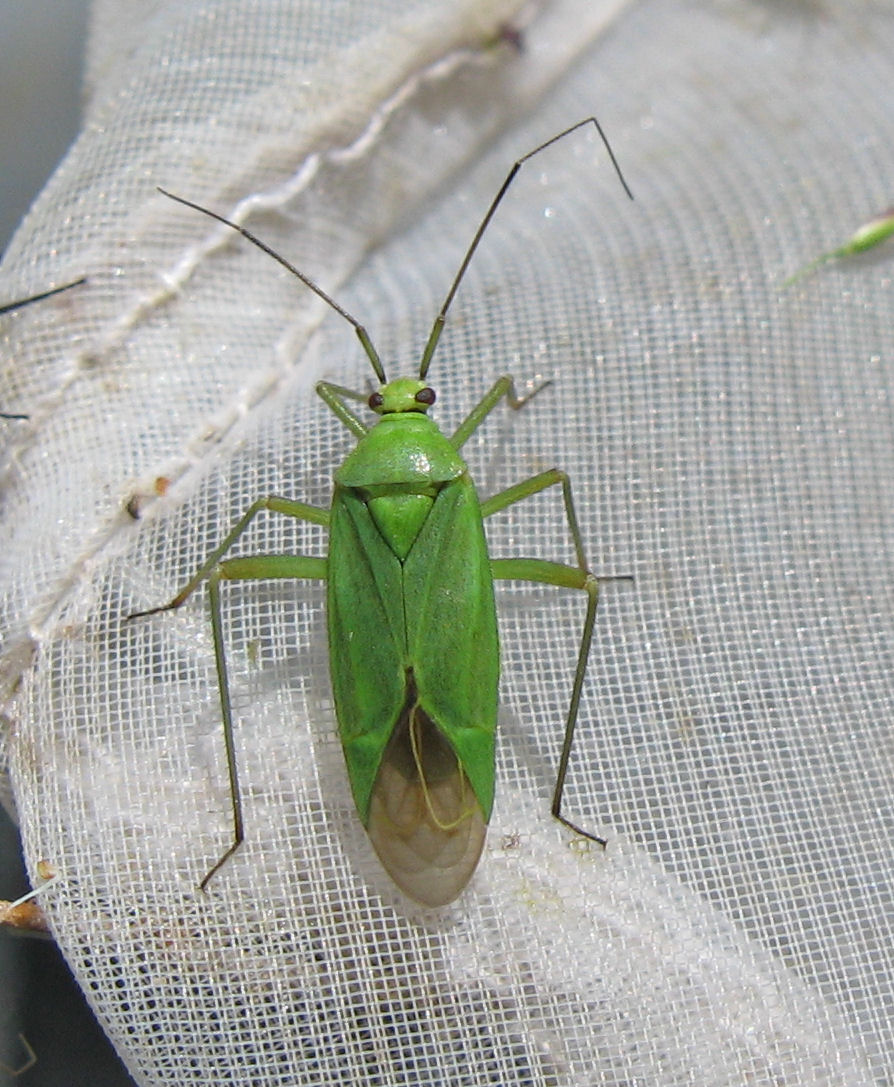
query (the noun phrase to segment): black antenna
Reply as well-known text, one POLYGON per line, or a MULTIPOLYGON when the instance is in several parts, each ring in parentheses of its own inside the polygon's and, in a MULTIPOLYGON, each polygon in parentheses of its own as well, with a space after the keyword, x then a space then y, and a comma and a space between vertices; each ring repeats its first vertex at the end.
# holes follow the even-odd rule
MULTIPOLYGON (((35 302, 41 301, 80 285, 86 282, 86 277, 82 277, 73 282, 0 306, 0 315, 16 311, 20 308, 35 302)), ((0 418, 11 420, 26 420, 30 418, 27 414, 0 412, 0 418)))
POLYGON ((13 302, 0 305, 0 315, 14 311, 29 304, 49 298, 86 282, 86 277, 81 277, 75 281, 13 302))
MULTIPOLYGON (((604 131, 596 118, 592 116, 580 121, 547 140, 517 160, 512 167, 489 207, 474 236, 434 323, 422 356, 419 374, 421 380, 425 377, 445 323, 446 315, 480 241, 502 200, 523 164, 555 143, 589 124, 595 125, 627 196, 632 200, 633 195, 625 179, 604 131)), ((170 199, 199 212, 236 231, 283 266, 352 325, 380 382, 386 384, 385 371, 377 352, 364 326, 341 306, 313 280, 246 228, 205 207, 158 187, 158 191, 170 199)))
POLYGON ((231 221, 209 209, 158 187, 158 191, 167 197, 181 204, 191 208, 233 229, 274 259, 294 275, 312 291, 352 325, 381 383, 386 383, 384 368, 364 326, 342 307, 310 278, 250 231, 237 223, 231 221))
POLYGON ((483 235, 503 198, 523 164, 550 146, 588 124, 593 124, 598 132, 624 189, 629 198, 633 200, 633 195, 625 179, 604 131, 594 115, 580 121, 552 137, 523 156, 515 162, 493 200, 475 234, 441 308, 435 320, 420 363, 420 379, 424 379, 444 326, 447 312, 483 235))

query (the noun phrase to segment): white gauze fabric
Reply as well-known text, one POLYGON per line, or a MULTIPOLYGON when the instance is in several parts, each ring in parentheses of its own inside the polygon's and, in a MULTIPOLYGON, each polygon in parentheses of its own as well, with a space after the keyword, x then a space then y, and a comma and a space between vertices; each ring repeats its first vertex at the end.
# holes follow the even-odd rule
MULTIPOLYGON (((553 3, 328 1, 104 3, 94 10, 83 132, 14 239, 1 270, 4 300, 87 274, 88 285, 2 319, 0 407, 32 416, 3 423, 2 607, 5 751, 29 869, 45 858, 61 875, 44 903, 60 948, 139 1084, 688 1085, 883 1085, 894 1077, 894 909, 891 541, 894 537, 894 292, 890 246, 832 264, 783 290, 784 277, 891 204, 893 20, 884 4, 557 0, 553 3), (322 506, 353 439, 312 392, 320 377, 363 390, 373 375, 349 325, 238 235, 158 195, 157 184, 241 221, 317 281, 368 328, 390 375, 414 371, 429 328, 485 209, 517 156, 594 112, 604 124, 637 199, 629 203, 594 132, 585 128, 526 165, 499 210, 460 288, 430 372, 439 423, 450 432, 500 373, 553 384, 519 414, 499 408, 464 449, 483 495, 555 465, 569 471, 593 570, 636 580, 605 583, 564 801, 568 817, 609 840, 605 852, 556 823, 549 809, 584 608, 578 594, 548 587, 499 585, 503 667, 496 803, 484 856, 467 889, 452 906, 428 911, 404 899, 378 865, 352 804, 329 691, 323 587, 309 582, 227 585, 223 612, 246 824, 246 843, 201 894, 197 883, 229 843, 231 818, 212 643, 204 591, 177 612, 126 624, 127 614, 168 601, 256 497, 279 493, 322 506)), ((496 515, 487 526, 492 553, 574 560, 559 494, 548 492, 496 515)), ((257 518, 238 553, 323 553, 321 530, 273 515, 257 518)))

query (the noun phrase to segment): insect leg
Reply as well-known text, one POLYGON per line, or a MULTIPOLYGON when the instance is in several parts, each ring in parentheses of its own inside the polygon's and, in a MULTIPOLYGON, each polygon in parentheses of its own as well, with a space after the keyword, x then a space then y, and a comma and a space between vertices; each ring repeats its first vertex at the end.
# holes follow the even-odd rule
POLYGON ((320 380, 316 386, 316 391, 336 417, 357 437, 362 438, 370 429, 342 402, 342 398, 349 398, 364 403, 368 401, 368 396, 351 389, 320 380))
POLYGON ((221 616, 220 585, 221 580, 256 580, 280 578, 293 578, 326 579, 326 560, 318 557, 283 555, 256 555, 221 561, 208 575, 209 600, 222 718, 233 823, 232 843, 202 879, 200 889, 205 891, 210 880, 236 851, 244 840, 244 825, 233 734, 233 722, 221 616))
POLYGON ((33 1048, 26 1038, 21 1032, 17 1036, 22 1046, 28 1054, 27 1058, 19 1067, 14 1069, 0 1061, 0 1071, 2 1071, 11 1078, 17 1078, 22 1075, 34 1066, 37 1061, 37 1056, 33 1048))
POLYGON ((566 518, 574 542, 578 567, 537 559, 519 558, 490 560, 494 579, 518 579, 583 590, 589 597, 582 631, 577 663, 552 801, 551 812, 558 820, 577 833, 604 846, 606 841, 584 830, 561 814, 561 804, 592 639, 598 601, 600 580, 633 580, 628 576, 597 579, 589 570, 573 501, 570 482, 566 473, 552 469, 513 486, 482 503, 482 515, 486 517, 555 484, 562 484, 566 518))
POLYGON ((250 556, 221 561, 224 555, 246 530, 253 518, 264 509, 300 520, 325 526, 329 524, 329 511, 276 496, 268 496, 254 502, 181 591, 167 604, 126 616, 130 620, 180 607, 207 577, 209 584, 209 601, 223 724, 233 821, 233 841, 228 849, 201 881, 200 888, 203 892, 212 877, 238 848, 244 838, 242 808, 233 738, 232 714, 224 649, 219 584, 220 580, 254 580, 276 578, 326 578, 326 561, 322 558, 285 555, 250 556))
POLYGON ((487 518, 493 514, 554 485, 561 484, 563 491, 563 501, 579 567, 586 572, 588 567, 581 534, 573 502, 570 480, 566 473, 558 469, 551 469, 512 486, 482 502, 481 507, 482 517, 487 518))
POLYGON ((126 617, 126 621, 175 609, 181 606, 198 587, 211 573, 223 556, 245 531, 250 523, 261 510, 268 510, 297 519, 321 525, 325 527, 329 525, 329 511, 303 503, 276 496, 267 496, 255 501, 239 520, 231 531, 211 553, 207 559, 190 580, 171 601, 163 605, 130 614, 126 617))
POLYGON ((523 397, 519 397, 516 392, 514 378, 510 375, 503 375, 498 379, 481 400, 472 410, 449 439, 454 448, 459 449, 481 424, 504 396, 510 408, 519 410, 552 382, 548 380, 523 397))
POLYGON ((561 803, 589 654, 595 620, 599 589, 598 582, 594 576, 578 568, 541 560, 520 558, 490 560, 494 579, 518 579, 585 590, 588 595, 587 609, 582 632, 576 670, 552 801, 551 812, 558 820, 575 832, 604 846, 605 840, 585 830, 565 817, 561 812, 561 803))

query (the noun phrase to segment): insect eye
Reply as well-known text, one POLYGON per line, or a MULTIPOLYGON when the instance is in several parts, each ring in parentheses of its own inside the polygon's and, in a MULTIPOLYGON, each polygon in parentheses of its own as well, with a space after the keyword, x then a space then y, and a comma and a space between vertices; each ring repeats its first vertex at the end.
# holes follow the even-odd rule
POLYGON ((417 392, 414 399, 420 403, 429 406, 435 403, 436 397, 435 391, 429 387, 425 387, 417 392))
POLYGON ((384 397, 381 392, 376 391, 371 394, 368 399, 368 405, 374 411, 381 407, 384 403, 384 397))

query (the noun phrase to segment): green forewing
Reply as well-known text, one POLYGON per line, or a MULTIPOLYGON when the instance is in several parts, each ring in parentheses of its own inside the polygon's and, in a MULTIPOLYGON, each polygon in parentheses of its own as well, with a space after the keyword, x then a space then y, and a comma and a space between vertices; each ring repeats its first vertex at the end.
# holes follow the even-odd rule
POLYGON ((406 704, 410 669, 415 680, 418 704, 443 733, 458 756, 485 816, 489 818, 493 797, 493 760, 499 668, 497 630, 491 577, 478 499, 466 472, 443 483, 403 564, 384 541, 359 491, 337 485, 331 514, 328 593, 330 662, 336 710, 355 802, 365 826, 368 820, 370 797, 385 747, 406 704))
POLYGON ((492 578, 478 499, 468 473, 444 486, 404 565, 404 591, 408 653, 413 668, 421 706, 444 733, 458 755, 487 820, 492 809, 494 786, 494 739, 498 705, 499 651, 492 578))
POLYGON ((328 618, 330 671, 339 728, 357 808, 365 825, 371 789, 385 744, 405 701, 405 650, 401 566, 376 529, 363 501, 348 489, 336 488, 331 510, 328 573, 328 618))

